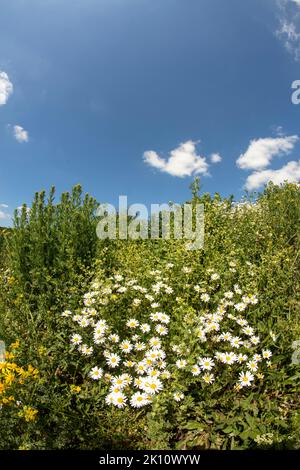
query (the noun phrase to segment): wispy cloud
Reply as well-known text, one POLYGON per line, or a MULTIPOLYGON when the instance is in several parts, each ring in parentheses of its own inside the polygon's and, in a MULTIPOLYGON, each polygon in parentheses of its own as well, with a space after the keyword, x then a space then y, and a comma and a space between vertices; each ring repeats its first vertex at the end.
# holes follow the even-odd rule
POLYGON ((242 169, 258 170, 266 168, 271 162, 274 157, 289 154, 293 150, 296 143, 300 138, 296 135, 291 135, 291 136, 273 138, 271 137, 255 139, 251 141, 246 152, 240 155, 236 162, 238 167, 242 169))
POLYGON ((22 127, 18 125, 15 125, 13 129, 14 136, 16 140, 20 143, 28 142, 29 140, 29 136, 27 131, 22 127))
POLYGON ((285 165, 281 168, 276 170, 268 169, 260 171, 257 171, 248 176, 245 186, 249 191, 254 190, 259 188, 265 184, 271 181, 275 184, 280 184, 286 181, 293 183, 297 183, 300 179, 300 161, 290 161, 285 165))
POLYGON ((143 158, 147 164, 163 172, 165 172, 173 176, 182 177, 190 176, 194 174, 208 174, 208 169, 209 165, 205 157, 197 154, 196 146, 197 142, 190 140, 181 144, 170 152, 168 157, 166 158, 161 157, 158 153, 152 150, 144 152, 143 158))
POLYGON ((0 71, 0 106, 1 106, 6 104, 9 97, 13 92, 13 85, 9 79, 9 78, 6 72, 2 71, 0 71))
POLYGON ((300 61, 300 0, 276 0, 279 7, 279 26, 276 32, 277 37, 281 40, 286 48, 293 56, 296 61, 300 61))
POLYGON ((0 204, 0 221, 7 220, 11 219, 11 215, 5 210, 9 207, 7 204, 0 204))

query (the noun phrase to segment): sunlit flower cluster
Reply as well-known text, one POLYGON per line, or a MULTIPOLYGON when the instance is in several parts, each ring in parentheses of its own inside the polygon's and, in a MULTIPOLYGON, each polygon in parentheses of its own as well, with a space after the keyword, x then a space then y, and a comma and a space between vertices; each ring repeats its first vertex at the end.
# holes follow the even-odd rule
MULTIPOLYGON (((139 408, 151 403, 156 395, 162 392, 171 393, 174 400, 178 402, 182 400, 190 382, 199 382, 203 387, 212 386, 227 367, 232 375, 232 386, 236 391, 255 384, 255 380, 264 378, 263 370, 270 364, 271 351, 265 349, 258 351, 261 340, 249 323, 247 313, 251 306, 259 303, 256 294, 244 292, 238 284, 216 297, 215 293, 221 283, 221 276, 212 270, 208 271, 208 285, 202 288, 202 284, 184 284, 185 293, 190 291, 197 296, 195 312, 192 316, 192 327, 189 331, 190 337, 173 336, 172 328, 175 323, 182 322, 182 331, 186 331, 184 315, 179 321, 174 315, 174 308, 181 298, 177 296, 180 288, 170 274, 175 265, 168 263, 164 273, 160 270, 153 270, 145 275, 146 282, 142 285, 135 279, 129 279, 118 273, 102 282, 98 280, 92 283, 90 291, 83 295, 83 308, 73 313, 69 310, 62 311, 62 317, 68 318, 73 325, 70 337, 71 347, 84 357, 89 358, 90 369, 88 373, 90 380, 97 381, 107 390, 106 403, 121 408, 128 406, 139 408), (124 303, 120 309, 119 319, 108 314, 110 307, 115 309, 123 301, 127 305, 125 314, 124 303)), ((183 266, 181 272, 185 279, 192 277, 192 268, 183 266)))

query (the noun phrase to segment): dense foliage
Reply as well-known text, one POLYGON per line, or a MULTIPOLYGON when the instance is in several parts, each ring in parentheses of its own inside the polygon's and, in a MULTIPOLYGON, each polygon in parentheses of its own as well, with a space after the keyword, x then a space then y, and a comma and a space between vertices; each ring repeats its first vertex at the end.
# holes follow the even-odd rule
POLYGON ((36 194, 30 210, 25 207, 15 214, 14 229, 0 232, 1 265, 0 312, 0 339, 5 341, 7 349, 6 362, 0 364, 0 448, 51 449, 55 448, 154 449, 201 449, 300 448, 299 356, 300 322, 299 274, 300 262, 299 251, 300 191, 298 185, 288 184, 277 186, 270 184, 256 199, 233 205, 233 198, 223 199, 218 195, 199 194, 194 184, 192 203, 201 202, 205 204, 205 244, 202 250, 188 251, 183 240, 98 241, 96 235, 96 201, 88 195, 83 197, 79 185, 55 202, 54 191, 36 194))

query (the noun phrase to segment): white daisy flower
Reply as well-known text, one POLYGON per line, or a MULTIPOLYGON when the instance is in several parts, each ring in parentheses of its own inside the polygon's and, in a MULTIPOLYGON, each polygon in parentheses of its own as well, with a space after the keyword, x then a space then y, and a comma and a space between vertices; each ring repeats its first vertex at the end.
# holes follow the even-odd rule
POLYGON ((82 339, 81 335, 77 334, 74 334, 71 338, 71 343, 75 345, 78 345, 82 343, 82 339))
POLYGON ((214 376, 215 375, 211 374, 205 373, 207 374, 204 374, 202 378, 204 382, 208 384, 212 384, 213 383, 215 379, 214 380, 214 376))
POLYGON ((213 360, 211 358, 207 357, 200 359, 199 363, 202 370, 211 370, 213 368, 214 364, 213 360))
POLYGON ((94 367, 93 367, 89 373, 89 375, 92 379, 97 380, 98 380, 102 377, 103 373, 103 370, 100 368, 96 366, 94 367))
POLYGON ((141 351, 145 349, 146 347, 145 343, 141 342, 136 342, 138 343, 135 343, 134 347, 137 351, 141 351))
POLYGON ((118 343, 120 338, 119 339, 119 335, 115 334, 110 334, 112 335, 109 335, 108 339, 111 341, 115 343, 118 343))
POLYGON ((131 318, 133 319, 129 319, 126 324, 127 327, 133 329, 133 328, 137 328, 139 326, 139 322, 135 319, 131 318))
POLYGON ((179 402, 183 400, 184 398, 184 394, 181 392, 178 391, 174 393, 173 396, 174 400, 177 402, 179 402))
POLYGON ((120 343, 120 349, 126 354, 130 353, 133 348, 133 345, 129 342, 131 341, 125 340, 120 343))
POLYGON ((235 348, 239 348, 242 344, 243 346, 243 341, 240 339, 242 338, 240 338, 236 336, 237 337, 232 337, 231 341, 230 342, 231 346, 235 348))
POLYGON ((158 334, 162 336, 167 335, 168 333, 168 328, 163 325, 159 324, 155 326, 155 329, 158 334))
POLYGON ((142 383, 141 388, 148 394, 153 395, 156 393, 157 393, 163 389, 163 385, 159 378, 153 377, 146 377, 142 379, 142 383))
POLYGON ((145 323, 141 325, 140 328, 143 333, 145 333, 149 332, 151 328, 149 324, 147 324, 145 323))
POLYGON ((187 362, 186 360, 180 359, 176 361, 176 365, 178 369, 182 369, 186 366, 187 362))
POLYGON ((258 336, 251 336, 250 339, 251 343, 255 345, 259 344, 260 340, 258 336))
POLYGON ((272 352, 269 350, 263 350, 262 352, 262 356, 264 359, 268 359, 272 356, 272 352))
POLYGON ((246 364, 248 369, 252 372, 256 372, 258 368, 257 363, 256 361, 252 360, 251 360, 246 363, 248 364, 246 364))
POLYGON ((147 394, 146 393, 136 392, 136 393, 132 395, 130 402, 131 406, 132 406, 135 408, 139 408, 146 405, 150 403, 150 401, 147 394))
POLYGON ((197 376, 200 375, 201 369, 200 371, 200 367, 196 364, 194 364, 191 369, 192 374, 193 376, 197 376))
POLYGON ((203 293, 204 294, 201 294, 200 298, 203 302, 207 303, 208 301, 209 303, 210 297, 207 293, 203 293))
POLYGON ((150 346, 155 349, 160 349, 161 347, 161 342, 160 338, 156 337, 152 337, 149 341, 150 346))
POLYGON ((120 358, 117 354, 112 353, 108 353, 106 356, 106 361, 109 366, 113 368, 117 367, 121 359, 120 358))
POLYGON ((62 312, 61 316, 64 317, 68 317, 73 315, 71 311, 70 310, 66 310, 62 312))
POLYGON ((250 373, 252 372, 247 371, 245 372, 241 372, 239 375, 239 383, 242 387, 247 386, 249 386, 254 379, 254 376, 250 373))

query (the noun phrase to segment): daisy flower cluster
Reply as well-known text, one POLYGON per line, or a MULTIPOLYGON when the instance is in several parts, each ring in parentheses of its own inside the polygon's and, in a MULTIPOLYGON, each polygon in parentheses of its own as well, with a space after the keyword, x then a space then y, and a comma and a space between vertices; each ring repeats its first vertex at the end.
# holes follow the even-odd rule
MULTIPOLYGON (((155 396, 164 391, 173 390, 173 399, 178 402, 185 398, 182 389, 186 389, 190 381, 198 381, 204 386, 210 386, 220 377, 225 368, 229 368, 234 378, 234 389, 238 390, 254 384, 255 380, 263 380, 263 364, 270 365, 271 351, 259 348, 261 340, 247 320, 247 311, 259 301, 255 294, 243 292, 239 285, 235 285, 232 291, 227 291, 215 301, 214 288, 207 291, 199 286, 187 285, 197 296, 193 328, 190 332, 190 341, 186 341, 179 335, 174 338, 170 333, 173 323, 179 321, 173 314, 178 299, 175 295, 181 290, 176 278, 169 275, 175 265, 168 263, 165 275, 158 269, 145 274, 143 285, 135 279, 128 279, 121 274, 116 274, 105 280, 92 282, 90 291, 83 295, 83 308, 74 313, 69 310, 62 311, 62 316, 70 320, 73 330, 70 339, 72 348, 87 359, 90 365, 89 378, 94 381, 98 381, 107 389, 106 403, 122 409, 128 405, 137 408, 151 404, 155 396), (118 307, 120 312, 127 312, 127 318, 109 314, 113 304, 118 307)), ((210 272, 210 281, 214 286, 220 283, 219 273, 210 272)), ((187 267, 180 271, 186 276, 193 271, 187 267)), ((187 286, 183 282, 181 295, 186 294, 187 286)), ((180 326, 185 330, 185 318, 181 318, 180 326)))
MULTIPOLYGON (((183 345, 177 344, 173 345, 173 350, 179 356, 176 362, 177 368, 190 374, 194 377, 198 377, 206 384, 213 384, 217 377, 221 377, 225 369, 229 368, 235 382, 234 389, 239 390, 253 384, 256 379, 260 380, 264 379, 263 369, 271 365, 270 360, 272 354, 269 349, 259 350, 261 339, 257 334, 246 318, 247 312, 251 306, 259 303, 256 294, 245 294, 237 283, 231 291, 225 291, 215 306, 210 294, 204 291, 197 285, 193 287, 198 293, 203 312, 194 316, 194 329, 190 336, 197 335, 199 341, 191 352, 188 344, 183 345), (189 350, 189 355, 185 357, 184 351, 189 350), (195 361, 191 364, 191 357, 195 357, 195 361)), ((211 281, 219 280, 220 276, 216 273, 211 275, 211 281)))

